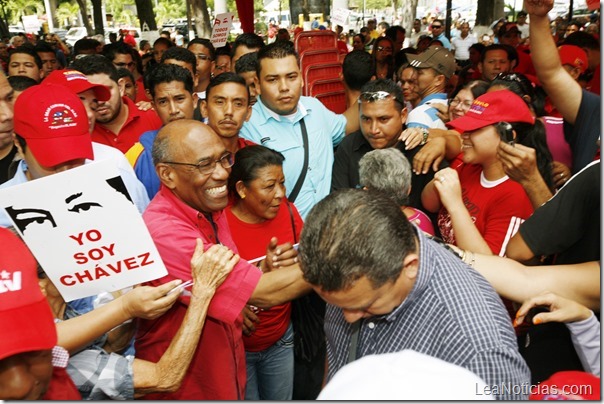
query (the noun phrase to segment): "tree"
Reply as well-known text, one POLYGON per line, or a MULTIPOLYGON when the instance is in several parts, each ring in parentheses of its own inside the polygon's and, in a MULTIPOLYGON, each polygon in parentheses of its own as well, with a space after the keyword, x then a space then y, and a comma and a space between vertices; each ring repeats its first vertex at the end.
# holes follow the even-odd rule
POLYGON ((206 0, 190 0, 191 14, 195 21, 195 27, 196 33, 198 37, 204 37, 209 38, 211 34, 212 27, 210 23, 210 18, 209 14, 206 0))
POLYGON ((416 17, 417 10, 418 0, 403 0, 402 5, 401 26, 406 30, 408 37, 412 32, 413 26, 413 22, 416 17))
POLYGON ((87 9, 87 7, 86 0, 76 0, 79 7, 83 23, 88 35, 93 35, 93 30, 89 20, 87 9))
POLYGON ((169 20, 180 18, 186 15, 186 10, 185 1, 179 0, 162 0, 158 2, 158 6, 154 8, 158 26, 161 26, 169 20))
POLYGON ((153 7, 151 0, 135 0, 136 6, 137 8, 139 21, 141 30, 143 30, 143 27, 147 28, 151 31, 157 31, 157 25, 154 12, 153 7))
POLYGON ((69 26, 73 25, 73 21, 78 18, 79 10, 79 5, 74 1, 72 2, 64 2, 59 5, 55 12, 55 16, 60 27, 61 26, 69 26))
POLYGON ((491 23, 504 15, 504 4, 503 0, 478 0, 477 7, 476 21, 476 25, 490 26, 491 23))

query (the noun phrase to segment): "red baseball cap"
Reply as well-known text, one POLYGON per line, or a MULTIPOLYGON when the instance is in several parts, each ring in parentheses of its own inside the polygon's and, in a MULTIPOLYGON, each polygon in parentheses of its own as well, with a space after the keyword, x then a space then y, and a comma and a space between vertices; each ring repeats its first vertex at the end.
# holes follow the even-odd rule
POLYGON ((51 349, 57 344, 57 334, 53 316, 49 305, 42 293, 38 284, 36 260, 23 242, 8 229, 0 228, 0 325, 0 360, 16 354, 25 352, 51 349))
POLYGON ((534 124, 535 120, 526 102, 520 97, 514 93, 508 90, 501 90, 486 93, 475 99, 467 113, 463 116, 447 123, 448 126, 462 133, 472 131, 504 121, 512 123, 515 122, 522 122, 534 124))
POLYGON ((76 70, 68 69, 62 70, 55 70, 43 80, 42 84, 55 84, 67 86, 69 89, 78 94, 91 89, 95 92, 96 96, 99 101, 106 101, 110 99, 110 91, 106 86, 90 83, 84 74, 76 70))
POLYGON ((86 110, 83 103, 73 91, 62 85, 52 84, 32 86, 20 94, 15 103, 14 110, 14 132, 25 139, 35 158, 42 166, 51 167, 73 160, 82 158, 93 159, 92 141, 89 132, 89 124, 86 110))
POLYGON ((583 74, 587 68, 588 64, 586 52, 581 48, 577 46, 573 45, 563 45, 558 48, 561 63, 562 65, 566 64, 579 69, 583 74))
POLYGON ((560 371, 555 373, 546 380, 531 388, 531 393, 528 400, 536 400, 540 401, 547 400, 594 400, 598 401, 601 399, 600 378, 592 374, 581 371, 560 371))

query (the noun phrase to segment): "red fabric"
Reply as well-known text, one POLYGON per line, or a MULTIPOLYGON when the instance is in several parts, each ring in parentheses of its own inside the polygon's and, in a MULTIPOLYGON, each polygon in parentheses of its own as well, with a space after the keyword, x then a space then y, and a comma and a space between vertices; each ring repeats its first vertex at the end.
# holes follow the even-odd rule
MULTIPOLYGON (((149 394, 143 398, 153 400, 235 400, 244 398, 246 379, 245 353, 242 338, 242 310, 252 294, 261 276, 261 270, 241 259, 217 290, 210 304, 202 335, 180 390, 173 393, 149 394)), ((237 252, 236 247, 231 237, 225 215, 222 211, 211 214, 217 229, 216 235, 207 218, 180 200, 168 189, 162 185, 159 191, 148 207, 143 216, 155 244, 169 273, 166 277, 150 282, 151 285, 159 285, 174 279, 191 280, 190 261, 196 242, 196 238, 202 238, 205 250, 217 242, 217 237, 222 244, 237 252)), ((189 298, 181 297, 179 302, 157 320, 139 320, 135 346, 138 358, 156 362, 166 350, 184 318, 189 298)))
POLYGON ((76 386, 67 372, 65 368, 54 366, 53 371, 52 378, 48 389, 41 399, 42 400, 83 400, 76 386))
POLYGON ((253 142, 243 138, 239 137, 238 140, 238 149, 241 149, 247 146, 252 146, 257 144, 253 142))
POLYGON ((248 33, 254 33, 254 2, 247 0, 236 0, 237 9, 239 18, 241 23, 241 28, 243 32, 248 33))
POLYGON ((341 40, 338 40, 337 43, 337 47, 340 54, 348 54, 348 48, 345 41, 341 40))
MULTIPOLYGON (((239 251, 241 258, 249 260, 266 255, 266 248, 272 237, 277 237, 279 244, 288 242, 295 243, 289 211, 284 198, 276 217, 272 220, 257 224, 246 223, 237 218, 232 212, 231 205, 225 211, 233 239, 239 251)), ((290 321, 291 307, 290 302, 282 305, 275 306, 268 310, 260 310, 257 314, 260 321, 254 334, 250 337, 244 336, 243 338, 246 351, 257 352, 267 349, 280 339, 286 331, 290 321)), ((296 230, 296 240, 298 240, 303 225, 303 221, 294 205, 291 204, 296 230)))
POLYGON ((518 65, 514 69, 515 72, 522 73, 528 75, 536 76, 536 71, 533 64, 530 54, 525 53, 521 48, 517 48, 518 58, 518 65))
POLYGON ((141 101, 150 102, 151 100, 149 99, 145 90, 143 76, 141 76, 136 82, 135 84, 137 88, 137 95, 135 100, 135 104, 141 101))
MULTIPOLYGON (((480 177, 483 168, 479 165, 463 164, 457 168, 462 189, 462 198, 479 232, 495 255, 501 255, 510 239, 516 232, 521 221, 525 220, 534 212, 529 199, 521 185, 513 180, 508 179, 494 187, 487 188, 482 185, 480 177)), ((438 215, 438 226, 441 232, 443 241, 456 245, 455 237, 449 213, 443 207, 438 215)))
POLYGON ((138 109, 133 101, 125 96, 122 99, 124 105, 128 107, 128 116, 118 135, 117 135, 97 122, 94 127, 92 134, 92 141, 104 144, 116 148, 125 154, 138 140, 141 135, 147 131, 159 129, 162 125, 160 118, 154 110, 142 111, 138 109))
POLYGON ((137 44, 135 39, 134 36, 128 32, 124 35, 123 42, 135 48, 137 47, 137 44))

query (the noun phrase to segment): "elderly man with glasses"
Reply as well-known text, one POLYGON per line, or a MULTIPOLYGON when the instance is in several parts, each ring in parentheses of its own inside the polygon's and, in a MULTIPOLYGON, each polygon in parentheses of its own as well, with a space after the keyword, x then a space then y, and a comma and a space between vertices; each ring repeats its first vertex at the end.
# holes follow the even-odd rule
MULTIPOLYGON (((161 182, 160 190, 146 210, 143 217, 168 271, 167 277, 151 282, 160 284, 169 279, 191 280, 191 269, 189 259, 199 239, 203 241, 204 249, 219 243, 237 253, 223 209, 228 205, 227 181, 234 161, 233 154, 227 150, 220 138, 212 128, 198 121, 183 118, 169 123, 160 130, 154 142, 152 153, 156 169, 161 182)), ((267 248, 267 257, 261 261, 258 268, 241 259, 216 292, 209 307, 205 327, 181 388, 172 393, 147 395, 146 399, 193 400, 236 400, 244 398, 246 379, 245 353, 242 338, 242 311, 246 304, 267 308, 286 302, 311 290, 303 280, 297 263, 296 252, 289 243, 278 245, 278 241, 274 236, 267 248)), ((186 312, 187 305, 200 296, 184 296, 160 318, 139 323, 136 345, 137 357, 150 360, 161 356, 178 330, 186 312)))

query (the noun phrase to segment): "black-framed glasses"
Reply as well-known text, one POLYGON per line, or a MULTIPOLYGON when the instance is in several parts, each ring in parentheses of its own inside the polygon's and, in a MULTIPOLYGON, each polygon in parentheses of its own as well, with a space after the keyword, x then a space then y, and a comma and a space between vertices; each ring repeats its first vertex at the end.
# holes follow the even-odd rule
POLYGON ((211 60, 211 57, 208 55, 202 53, 198 53, 194 55, 200 60, 206 61, 211 60))
POLYGON ((398 98, 392 94, 386 91, 377 91, 373 92, 362 92, 359 97, 358 102, 360 105, 362 101, 371 102, 388 99, 391 98, 398 102, 402 105, 404 105, 404 101, 398 98))
POLYGON ((434 26, 433 24, 432 28, 435 29, 440 29, 444 27, 442 25, 434 26))
POLYGON ((473 103, 472 101, 463 101, 458 98, 451 98, 453 99, 449 99, 449 106, 453 108, 454 108, 458 107, 461 103, 461 107, 466 110, 470 109, 473 103))
POLYGON ((215 170, 218 163, 224 168, 227 169, 232 167, 234 163, 234 153, 228 152, 221 157, 213 162, 205 160, 200 162, 196 164, 191 163, 175 162, 166 161, 162 163, 168 164, 189 166, 194 167, 198 170, 200 174, 204 175, 208 175, 212 174, 215 170))

